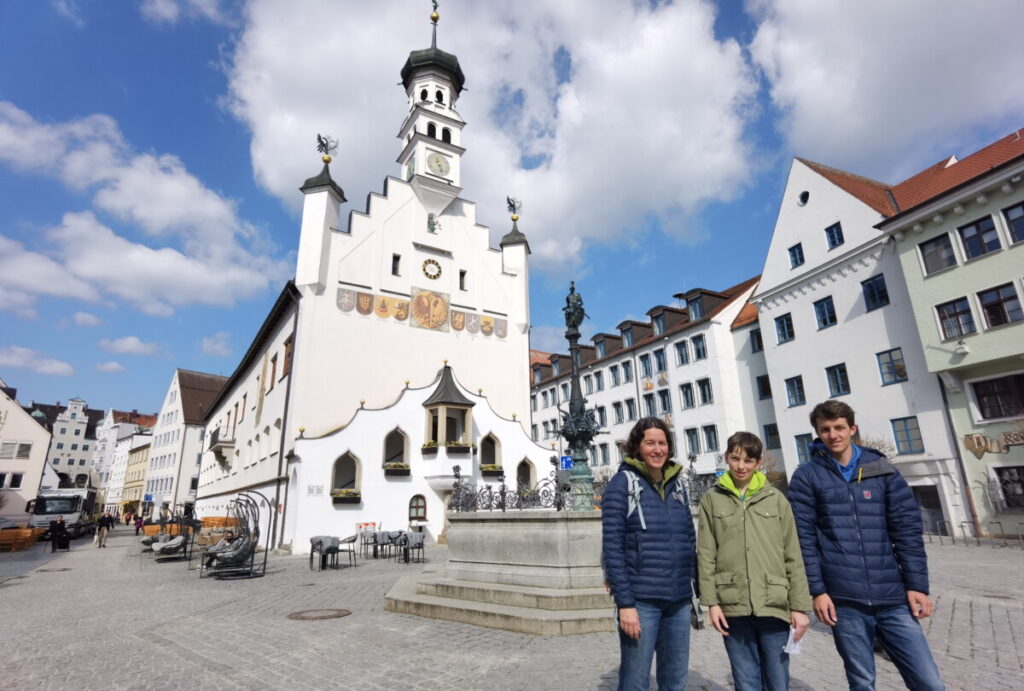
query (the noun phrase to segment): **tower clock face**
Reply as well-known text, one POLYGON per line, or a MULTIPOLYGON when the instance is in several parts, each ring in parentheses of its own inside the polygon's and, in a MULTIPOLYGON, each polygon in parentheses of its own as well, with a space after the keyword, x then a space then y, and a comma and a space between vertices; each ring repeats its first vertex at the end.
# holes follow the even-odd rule
POLYGON ((429 170, 433 173, 442 176, 446 176, 450 170, 450 165, 447 159, 439 153, 430 153, 427 158, 427 165, 429 170))

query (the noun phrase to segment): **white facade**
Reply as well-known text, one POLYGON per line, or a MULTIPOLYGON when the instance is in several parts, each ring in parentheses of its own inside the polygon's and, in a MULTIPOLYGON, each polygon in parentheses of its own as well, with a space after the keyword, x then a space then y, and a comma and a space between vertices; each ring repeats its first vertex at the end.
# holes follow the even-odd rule
MULTIPOLYGON (((622 457, 620 449, 637 419, 647 416, 662 417, 675 431, 676 461, 693 467, 699 475, 709 475, 724 467, 725 441, 731 433, 745 429, 760 434, 759 428, 772 419, 769 413, 763 422, 752 406, 744 406, 747 383, 743 375, 758 357, 743 353, 743 343, 734 336, 731 327, 757 283, 755 278, 719 293, 697 289, 686 294, 687 309, 657 307, 649 311, 651 322, 626 321, 619 325, 619 334, 597 334, 593 346, 584 348, 580 370, 581 384, 588 409, 594 409, 599 423, 606 429, 595 438, 590 463, 596 478, 606 479, 615 472, 622 457), (739 361, 747 363, 743 371, 736 366, 739 361)), ((568 403, 570 363, 567 355, 552 355, 552 365, 534 365, 531 405, 535 407, 531 430, 537 440, 560 452, 565 441, 560 437, 561 417, 557 406, 568 403)))
POLYGON ((788 474, 807 459, 806 447, 815 436, 807 417, 815 404, 833 397, 848 403, 855 410, 862 439, 879 441, 899 451, 892 457, 917 494, 933 487, 941 496, 945 518, 957 524, 964 519, 962 489, 957 479, 953 448, 937 379, 928 372, 899 258, 891 244, 873 226, 885 218, 874 195, 883 185, 816 164, 794 160, 760 283, 755 295, 783 454, 788 474), (909 448, 896 442, 909 434, 924 441, 909 448))
POLYGON ((36 497, 47 464, 47 452, 51 438, 50 432, 35 418, 27 412, 9 395, 4 382, 0 379, 0 496, 3 500, 0 510, 0 516, 20 522, 27 521, 28 515, 25 510, 28 502, 36 497))
POLYGON ((123 500, 119 490, 116 499, 111 498, 110 492, 115 451, 119 440, 147 429, 155 422, 156 416, 138 414, 137 411, 126 412, 110 409, 96 426, 96 445, 92 468, 92 475, 100 492, 97 503, 116 515, 120 508, 118 502, 123 500))
MULTIPOLYGON (((402 73, 408 109, 400 128, 399 162, 402 179, 387 177, 382 195, 371 194, 365 212, 351 211, 347 223, 341 219, 342 190, 332 179, 327 158, 321 173, 301 186, 305 195, 294 286, 286 289, 207 417, 209 437, 201 464, 199 515, 221 512, 238 490, 255 489, 267 496, 276 517, 266 522, 276 532, 274 542, 294 540, 306 511, 322 504, 333 512, 331 497, 298 493, 294 482, 328 473, 337 459, 327 442, 291 457, 296 438, 321 439, 352 423, 358 410, 388 409, 408 386, 427 386, 447 361, 466 390, 485 395, 488 407, 502 419, 526 421, 529 402, 528 365, 529 304, 526 238, 515 228, 503 238, 499 250, 488 246, 488 229, 476 222, 476 205, 459 197, 462 119, 453 108, 462 86, 461 70, 453 57, 433 49, 414 52, 402 73), (278 370, 272 391, 268 378, 275 358, 278 370)), ((403 499, 366 501, 368 515, 395 527, 407 524, 406 491, 403 499)), ((364 442, 383 448, 375 426, 364 442)), ((361 463, 373 468, 382 459, 363 457, 361 463)), ((523 422, 511 422, 527 441, 523 422)), ((309 549, 298 539, 295 550, 309 549)))
POLYGON ((66 474, 71 482, 80 487, 88 486, 90 482, 90 473, 96 446, 95 431, 89 429, 89 417, 86 402, 78 398, 69 399, 66 407, 58 406, 60 411, 53 423, 53 438, 50 450, 50 462, 56 472, 66 474))
POLYGON ((111 458, 111 463, 106 495, 106 509, 115 515, 119 515, 123 496, 123 489, 129 454, 134 444, 135 432, 135 426, 129 423, 122 423, 115 426, 118 436, 114 443, 111 458))

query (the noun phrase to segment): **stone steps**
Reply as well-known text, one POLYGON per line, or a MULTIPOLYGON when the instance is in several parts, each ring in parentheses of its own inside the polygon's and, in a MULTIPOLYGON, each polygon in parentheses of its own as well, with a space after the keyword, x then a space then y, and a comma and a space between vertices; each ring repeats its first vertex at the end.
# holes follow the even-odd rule
POLYGON ((385 596, 385 609, 392 612, 409 614, 536 635, 555 636, 615 631, 612 602, 602 589, 557 590, 451 580, 426 571, 423 575, 411 575, 400 579, 385 596), (589 606, 604 602, 596 607, 589 606))

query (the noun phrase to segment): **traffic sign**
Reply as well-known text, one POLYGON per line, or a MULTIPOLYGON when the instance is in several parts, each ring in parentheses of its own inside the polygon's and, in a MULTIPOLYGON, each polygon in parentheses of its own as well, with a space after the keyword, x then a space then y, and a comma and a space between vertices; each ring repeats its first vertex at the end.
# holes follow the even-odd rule
POLYGON ((566 455, 560 457, 559 468, 561 470, 572 470, 573 466, 573 460, 571 456, 566 455))

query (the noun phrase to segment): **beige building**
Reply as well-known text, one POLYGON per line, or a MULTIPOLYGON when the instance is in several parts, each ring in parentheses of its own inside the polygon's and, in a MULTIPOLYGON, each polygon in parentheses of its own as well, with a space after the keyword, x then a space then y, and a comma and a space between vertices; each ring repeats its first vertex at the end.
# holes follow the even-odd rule
POLYGON ((137 434, 132 437, 132 446, 129 452, 122 493, 121 495, 122 511, 121 515, 128 513, 135 514, 140 510, 143 497, 143 490, 147 472, 152 438, 151 434, 137 434))
POLYGON ((27 521, 26 505, 29 501, 35 499, 47 464, 47 453, 52 435, 44 426, 45 420, 42 413, 30 414, 16 402, 16 389, 9 387, 0 379, 0 517, 19 522, 27 521))

